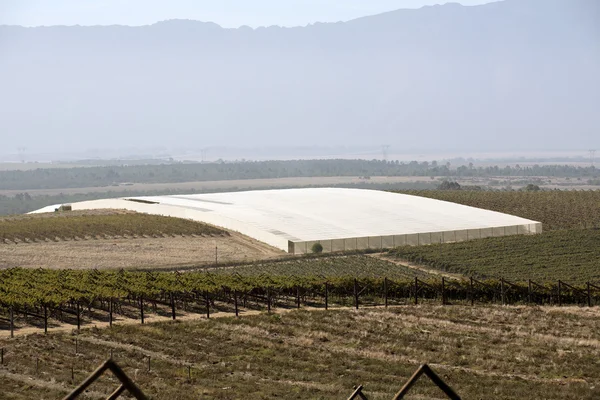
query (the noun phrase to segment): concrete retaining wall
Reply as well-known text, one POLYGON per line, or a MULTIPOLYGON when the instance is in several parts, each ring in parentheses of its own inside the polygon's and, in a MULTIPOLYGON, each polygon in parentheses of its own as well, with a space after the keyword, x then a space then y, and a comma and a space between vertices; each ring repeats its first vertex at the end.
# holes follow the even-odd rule
MULTIPOLYGON (((448 243, 493 237, 498 237, 521 234, 537 234, 542 232, 542 223, 536 224, 500 227, 438 232, 408 234, 388 236, 377 236, 339 239, 325 240, 318 241, 323 247, 323 252, 332 252, 371 249, 386 249, 408 245, 413 246, 443 243, 448 243)), ((316 241, 306 241, 294 242, 290 241, 288 245, 288 252, 295 254, 301 254, 310 253, 313 245, 316 241)))

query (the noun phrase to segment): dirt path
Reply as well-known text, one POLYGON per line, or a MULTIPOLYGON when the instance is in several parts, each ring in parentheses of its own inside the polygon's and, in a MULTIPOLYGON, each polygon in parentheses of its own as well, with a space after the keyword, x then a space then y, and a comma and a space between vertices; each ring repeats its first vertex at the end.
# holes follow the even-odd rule
POLYGON ((373 254, 368 254, 368 256, 379 259, 398 265, 416 270, 422 272, 429 274, 456 280, 461 280, 466 278, 463 275, 450 273, 433 269, 419 265, 403 261, 400 261, 391 257, 386 257, 385 254, 387 253, 375 253, 373 254))

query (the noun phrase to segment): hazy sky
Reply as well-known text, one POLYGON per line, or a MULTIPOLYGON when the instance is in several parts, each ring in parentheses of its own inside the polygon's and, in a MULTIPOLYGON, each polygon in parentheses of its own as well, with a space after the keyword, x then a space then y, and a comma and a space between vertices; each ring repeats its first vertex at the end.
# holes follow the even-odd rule
MULTIPOLYGON (((427 5, 447 3, 445 0, 0 0, 0 24, 31 26, 50 25, 109 25, 113 24, 132 25, 144 25, 167 19, 190 19, 215 22, 224 27, 238 27, 246 24, 253 27, 274 25, 291 26, 305 25, 316 22, 336 22, 403 8, 417 8, 427 5)), ((491 2, 495 0, 456 0, 463 5, 477 5, 491 2)))

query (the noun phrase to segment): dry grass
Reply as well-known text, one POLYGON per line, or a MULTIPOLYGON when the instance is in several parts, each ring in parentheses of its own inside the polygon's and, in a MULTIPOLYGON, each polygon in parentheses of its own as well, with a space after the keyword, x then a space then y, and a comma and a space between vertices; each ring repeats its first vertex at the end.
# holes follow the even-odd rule
POLYGON ((209 225, 183 219, 141 214, 123 210, 91 210, 16 216, 0 217, 0 268, 23 267, 40 268, 157 268, 179 266, 215 264, 215 251, 221 263, 262 260, 285 255, 281 251, 242 235, 227 232, 209 225))
MULTIPOLYGON (((231 317, 185 322, 116 326, 111 329, 82 331, 79 337, 79 354, 74 354, 74 336, 67 334, 33 335, 0 342, 6 351, 5 366, 0 369, 0 384, 7 399, 58 398, 72 387, 70 376, 71 366, 75 369, 76 381, 80 381, 113 350, 114 357, 152 398, 194 399, 199 398, 300 398, 339 399, 352 393, 352 386, 361 383, 370 399, 389 399, 421 362, 427 362, 466 399, 519 399, 528 398, 561 399, 591 399, 600 396, 600 332, 600 311, 596 309, 564 308, 403 306, 387 310, 377 309, 327 311, 298 311, 269 315, 263 314, 236 319, 231 317), (192 382, 187 381, 187 365, 192 365, 192 382), (151 371, 147 370, 147 356, 151 357, 151 371), (36 373, 35 366, 39 357, 40 370, 36 373)), ((413 398, 441 398, 435 388, 425 381, 415 385, 413 398)), ((89 398, 100 398, 116 386, 116 382, 105 378, 94 386, 89 398)))
POLYGON ((77 269, 96 268, 157 268, 179 266, 215 264, 215 246, 219 263, 253 261, 285 256, 284 252, 239 234, 233 233, 226 237, 177 237, 70 241, 35 243, 22 243, 15 245, 0 245, 0 268, 22 267, 65 268, 77 269))

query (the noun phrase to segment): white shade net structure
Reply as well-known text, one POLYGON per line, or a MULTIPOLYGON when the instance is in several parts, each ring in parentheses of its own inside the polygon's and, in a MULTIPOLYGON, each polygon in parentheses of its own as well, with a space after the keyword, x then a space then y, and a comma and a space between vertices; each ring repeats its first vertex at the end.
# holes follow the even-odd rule
MULTIPOLYGON (((204 222, 230 230, 236 231, 291 253, 300 254, 310 252, 314 243, 319 242, 325 251, 342 251, 371 248, 389 248, 399 246, 461 241, 496 236, 542 233, 542 223, 510 215, 448 202, 410 195, 371 190, 330 188, 312 189, 287 189, 207 194, 141 197, 89 201, 72 204, 72 210, 99 209, 126 209, 145 213, 178 217, 204 222)), ((52 212, 59 206, 50 206, 35 212, 52 212)))

